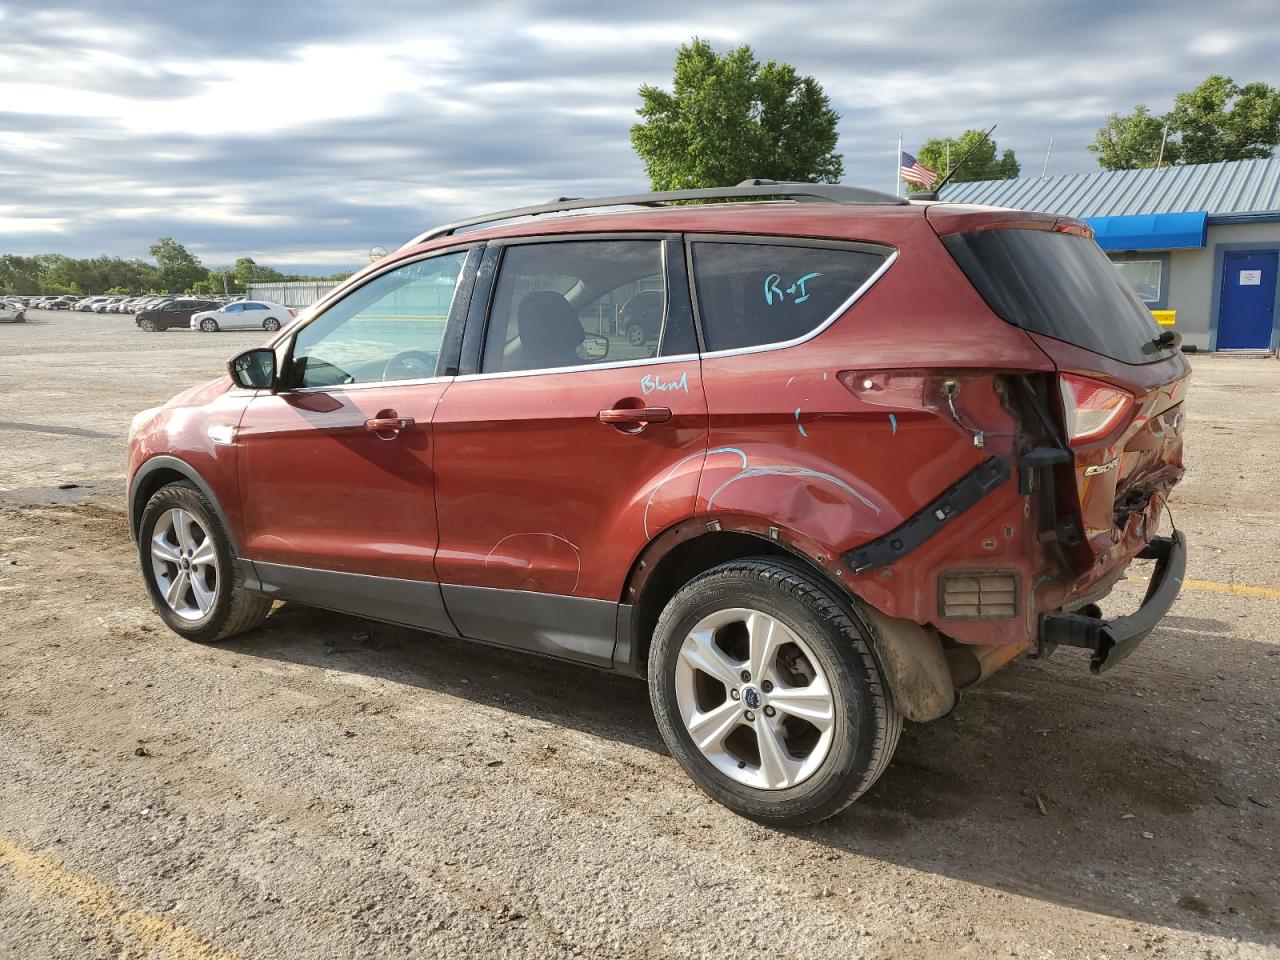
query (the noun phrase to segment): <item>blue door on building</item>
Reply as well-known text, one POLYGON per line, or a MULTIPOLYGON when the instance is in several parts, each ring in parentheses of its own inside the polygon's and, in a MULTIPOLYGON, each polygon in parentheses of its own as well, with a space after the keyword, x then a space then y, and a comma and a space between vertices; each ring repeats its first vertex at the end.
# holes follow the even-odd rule
POLYGON ((1224 254, 1217 349, 1269 349, 1272 340, 1277 282, 1277 251, 1229 251, 1224 254))

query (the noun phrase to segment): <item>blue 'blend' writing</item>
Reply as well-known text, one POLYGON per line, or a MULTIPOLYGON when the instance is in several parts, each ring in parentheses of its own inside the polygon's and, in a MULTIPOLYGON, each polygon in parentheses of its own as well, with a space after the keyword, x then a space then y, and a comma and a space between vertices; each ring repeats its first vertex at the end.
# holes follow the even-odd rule
POLYGON ((646 374, 640 382, 641 390, 643 395, 648 395, 654 392, 682 391, 688 394, 687 372, 681 374, 679 379, 664 382, 660 375, 646 374))
POLYGON ((818 272, 811 272, 801 277, 784 289, 780 286, 781 276, 777 274, 769 274, 764 283, 764 293, 767 305, 772 305, 776 302, 783 303, 789 294, 794 298, 790 301, 794 304, 802 303, 812 295, 805 288, 805 283, 823 275, 818 272), (795 296, 798 291, 799 296, 795 296))

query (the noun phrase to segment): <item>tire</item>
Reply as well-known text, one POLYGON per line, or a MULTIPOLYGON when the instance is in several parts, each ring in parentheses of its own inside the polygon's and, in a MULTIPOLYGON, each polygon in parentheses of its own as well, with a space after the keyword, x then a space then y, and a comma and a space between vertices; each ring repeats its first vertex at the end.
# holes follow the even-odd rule
POLYGON ((629 343, 635 346, 642 346, 648 339, 645 329, 638 323, 627 326, 625 332, 629 343))
POLYGON ((156 322, 150 318, 145 318, 140 321, 139 326, 146 332, 157 332, 156 322))
POLYGON ((659 618, 648 658, 650 694, 658 726, 671 753, 700 788, 727 808, 761 823, 788 827, 813 823, 835 815, 868 790, 885 770, 896 746, 903 724, 870 646, 871 632, 845 596, 798 564, 773 558, 749 558, 720 565, 689 582, 676 593, 659 618), (771 633, 777 642, 763 661, 763 675, 744 680, 752 665, 751 646, 771 633), (696 744, 689 723, 698 729, 706 752, 696 744), (807 711, 818 725, 800 717, 794 710, 807 711), (709 673, 690 665, 695 659, 709 667, 709 673), (766 750, 767 744, 781 745, 784 754, 766 750))
POLYGON ((220 329, 217 321, 212 318, 204 318, 199 325, 201 331, 208 333, 216 332, 220 329))
POLYGON ((238 574, 227 533, 206 497, 192 484, 184 481, 164 486, 151 497, 143 511, 138 534, 139 558, 148 593, 158 614, 170 629, 187 639, 205 644, 225 640, 260 625, 270 611, 272 600, 246 590, 238 574), (173 603, 166 599, 166 592, 173 588, 183 566, 177 558, 186 556, 187 589, 171 591, 179 598, 173 603), (177 514, 190 518, 195 527, 177 518, 177 514), (197 576, 202 587, 198 592, 193 584, 197 576), (189 535, 179 534, 180 527, 189 535))
POLYGON ((263 321, 263 329, 269 332, 275 332, 279 330, 281 326, 280 321, 273 317, 270 317, 263 321))

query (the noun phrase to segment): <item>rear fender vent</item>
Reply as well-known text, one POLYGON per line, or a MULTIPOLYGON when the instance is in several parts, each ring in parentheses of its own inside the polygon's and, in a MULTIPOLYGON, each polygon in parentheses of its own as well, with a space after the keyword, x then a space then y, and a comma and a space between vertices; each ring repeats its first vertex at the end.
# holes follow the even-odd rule
POLYGON ((1019 579, 1017 572, 1007 571, 978 570, 974 571, 953 571, 942 574, 939 579, 939 605, 942 617, 948 620, 980 620, 1013 619, 1018 613, 1019 579))

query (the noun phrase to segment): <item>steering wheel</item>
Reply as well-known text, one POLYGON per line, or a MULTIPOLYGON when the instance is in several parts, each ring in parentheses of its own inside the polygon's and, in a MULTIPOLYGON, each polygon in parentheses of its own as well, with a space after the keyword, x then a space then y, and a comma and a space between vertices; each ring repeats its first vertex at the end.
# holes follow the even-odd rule
POLYGON ((382 371, 382 380, 419 379, 435 376, 438 354, 420 350, 406 350, 395 355, 388 360, 382 371))

